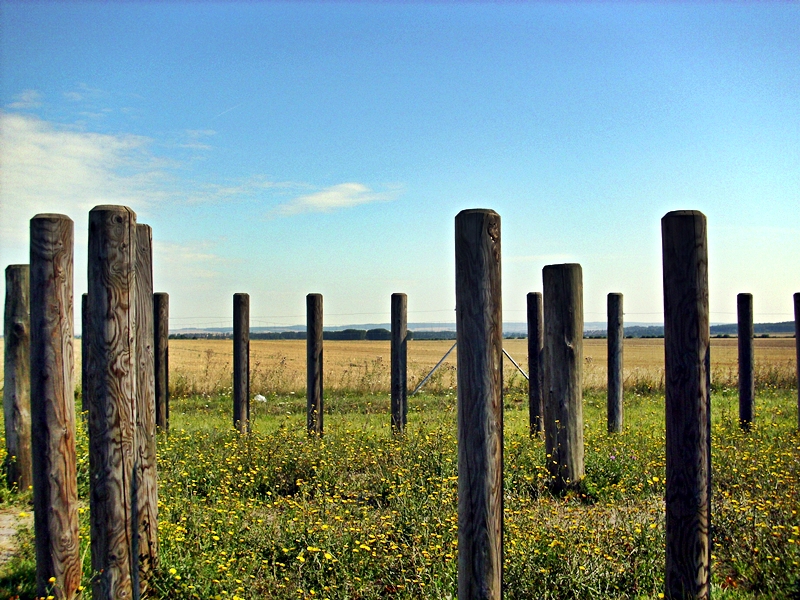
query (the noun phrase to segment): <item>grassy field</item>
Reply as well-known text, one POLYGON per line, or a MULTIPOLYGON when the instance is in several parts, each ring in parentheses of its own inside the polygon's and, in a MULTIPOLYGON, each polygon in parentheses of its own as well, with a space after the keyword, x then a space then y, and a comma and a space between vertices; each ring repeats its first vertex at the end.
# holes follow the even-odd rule
MULTIPOLYGON (((456 400, 453 368, 445 370, 436 384, 411 399, 408 434, 396 438, 389 431, 389 399, 382 387, 388 374, 388 343, 326 342, 327 381, 333 388, 326 396, 326 433, 322 441, 305 436, 303 342, 252 342, 254 380, 261 367, 268 402, 252 404, 254 433, 245 438, 232 431, 228 367, 231 342, 171 341, 173 382, 183 376, 190 388, 172 398, 170 435, 160 434, 158 442, 161 563, 148 596, 155 598, 360 598, 449 598, 455 594, 457 542, 456 520, 457 458, 455 435, 456 400), (335 366, 352 374, 337 380, 335 366)), ((547 489, 543 440, 528 437, 525 387, 514 380, 505 396, 505 475, 504 582, 506 598, 658 598, 663 589, 664 535, 664 398, 657 385, 663 369, 663 340, 626 340, 627 382, 624 433, 610 436, 605 430, 605 393, 600 391, 605 369, 605 340, 587 340, 585 412, 586 480, 580 490, 554 497, 547 489)), ((739 430, 735 374, 736 340, 713 340, 716 385, 712 404, 713 428, 713 583, 715 598, 800 598, 800 437, 796 430, 797 393, 791 380, 793 340, 756 340, 760 378, 755 429, 746 434, 739 430)), ((20 534, 22 554, 0 571, 0 598, 30 597, 33 579, 32 533, 28 530, 20 534)), ((78 438, 79 486, 86 586, 91 577, 88 555, 88 442, 82 426, 78 438)), ((422 341, 411 344, 412 384, 438 360, 451 343, 422 341)), ((29 495, 0 490, 0 501, 26 512, 29 495)), ((505 347, 519 362, 525 358, 525 340, 508 340, 505 347)))

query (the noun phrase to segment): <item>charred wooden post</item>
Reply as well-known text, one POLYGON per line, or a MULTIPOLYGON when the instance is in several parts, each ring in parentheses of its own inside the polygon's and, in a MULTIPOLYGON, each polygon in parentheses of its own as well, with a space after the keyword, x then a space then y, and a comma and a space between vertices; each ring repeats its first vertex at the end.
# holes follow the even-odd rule
POLYGON ((458 213, 455 223, 458 411, 458 600, 485 599, 498 599, 502 597, 503 535, 503 449, 501 247, 499 215, 492 210, 466 210, 458 213))
POLYGON ((322 436, 324 428, 323 377, 323 298, 321 294, 307 294, 307 303, 307 429, 309 434, 322 436))
POLYGON ((542 294, 538 292, 527 293, 528 363, 529 385, 529 431, 531 436, 540 434, 544 431, 543 380, 543 351, 544 339, 542 294))
POLYGON ((51 596, 72 600, 80 583, 81 575, 77 489, 77 466, 75 444, 75 429, 73 321, 73 264, 74 226, 72 220, 63 215, 41 214, 30 220, 30 382, 32 460, 37 596, 51 596), (53 576, 56 583, 48 582, 53 576))
POLYGON ((794 304, 795 326, 796 361, 797 377, 798 401, 797 405, 798 411, 798 428, 800 431, 800 293, 795 293, 793 296, 794 304))
POLYGON ((700 211, 673 211, 662 218, 663 281, 665 332, 666 432, 666 551, 665 592, 668 599, 708 598, 710 583, 710 466, 710 392, 708 383, 709 345, 708 269, 706 219, 700 211))
POLYGON ((738 380, 739 402, 739 421, 742 429, 749 430, 753 421, 754 413, 755 385, 754 376, 754 350, 753 339, 754 335, 753 314, 753 299, 752 294, 737 294, 738 341, 738 380))
POLYGON ((135 473, 137 415, 136 286, 137 234, 135 213, 128 207, 107 205, 94 207, 89 214, 88 283, 89 307, 89 401, 91 553, 93 569, 97 574, 92 583, 92 597, 101 600, 133 597, 138 570, 136 510, 138 506, 135 473))
POLYGON ((87 372, 87 366, 88 362, 87 357, 88 351, 87 347, 88 301, 88 294, 84 293, 81 297, 81 409, 82 415, 86 415, 88 411, 87 383, 88 379, 87 372))
POLYGON ((233 418, 234 426, 242 435, 250 432, 250 400, 249 363, 249 295, 245 293, 236 293, 233 298, 234 311, 233 322, 233 418))
POLYGON ((607 432, 617 433, 621 432, 623 423, 623 352, 624 336, 623 313, 623 297, 621 293, 609 293, 607 297, 607 348, 608 352, 607 363, 608 376, 607 397, 607 432))
POLYGON ((403 433, 407 422, 407 299, 406 294, 396 293, 391 295, 391 428, 394 433, 403 433))
POLYGON ((166 431, 169 427, 169 301, 169 295, 165 293, 154 293, 153 298, 154 334, 155 338, 154 365, 155 389, 156 426, 166 431))
POLYGON ((554 488, 557 492, 576 485, 584 476, 583 405, 582 398, 583 376, 583 297, 582 270, 579 264, 548 265, 543 269, 544 331, 544 387, 546 394, 544 406, 547 464, 554 488))

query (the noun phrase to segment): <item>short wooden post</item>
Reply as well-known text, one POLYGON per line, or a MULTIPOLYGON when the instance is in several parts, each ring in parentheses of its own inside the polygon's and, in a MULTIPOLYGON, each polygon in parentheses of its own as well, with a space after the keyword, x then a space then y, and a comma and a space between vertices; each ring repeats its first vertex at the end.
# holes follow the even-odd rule
POLYGON ((607 349, 608 353, 607 360, 608 379, 607 394, 607 431, 613 433, 621 433, 623 422, 623 352, 624 336, 623 313, 623 295, 619 293, 609 293, 607 297, 607 349))
POLYGON ((394 293, 391 297, 391 428, 394 433, 403 433, 407 421, 407 295, 400 293, 394 293))
POLYGON ((544 387, 546 395, 544 405, 547 464, 555 492, 576 485, 584 476, 583 404, 582 399, 583 369, 583 297, 582 270, 579 264, 548 265, 543 269, 544 331, 544 387))
POLYGON ((165 293, 154 293, 153 298, 153 307, 155 346, 154 357, 155 390, 156 426, 166 431, 169 427, 169 389, 168 385, 169 377, 169 295, 165 293))
POLYGON ((88 351, 87 346, 88 300, 88 294, 84 293, 81 297, 81 412, 85 415, 88 410, 87 383, 87 363, 88 365, 87 355, 88 351))
POLYGON ((250 393, 249 386, 249 295, 245 293, 236 293, 233 298, 233 418, 234 426, 240 433, 245 434, 249 433, 250 408, 249 397, 250 393))
POLYGON ((544 342, 542 294, 538 292, 527 293, 528 364, 529 382, 529 431, 531 436, 538 435, 544 431, 543 384, 543 346, 544 342))
POLYGON ((138 560, 138 572, 133 573, 139 580, 139 589, 143 592, 147 589, 148 579, 158 563, 158 522, 156 444, 154 364, 154 316, 152 308, 153 288, 152 255, 152 231, 149 225, 137 224, 136 264, 136 357, 138 365, 137 378, 136 435, 136 450, 134 479, 137 501, 135 507, 134 524, 139 534, 132 539, 139 544, 133 550, 134 560, 138 560))
POLYGON ((665 334, 666 436, 666 551, 665 592, 668 599, 708 598, 710 581, 710 547, 709 542, 711 490, 710 485, 710 401, 707 375, 709 343, 708 275, 706 219, 700 211, 675 211, 663 216, 662 223, 663 281, 665 334))
POLYGON ((30 372, 30 271, 28 265, 10 265, 5 270, 6 291, 4 311, 4 388, 3 392, 4 422, 7 456, 5 470, 8 487, 24 491, 32 485, 31 455, 30 372))
POLYGON ((75 439, 75 429, 73 321, 73 259, 74 229, 72 220, 63 215, 39 214, 30 221, 30 309, 31 429, 37 596, 72 599, 81 581, 75 439))
POLYGON ((136 265, 137 247, 136 214, 128 207, 107 205, 94 207, 89 214, 88 264, 90 392, 89 396, 90 484, 90 511, 92 567, 97 574, 92 583, 92 597, 101 600, 132 597, 135 588, 133 579, 138 571, 135 537, 139 537, 134 515, 137 505, 134 483, 134 458, 136 454, 137 392, 136 323, 136 265))
POLYGON ((800 293, 795 293, 793 296, 794 304, 795 326, 796 359, 797 380, 798 398, 797 409, 798 407, 798 428, 800 431, 800 293))
POLYGON ((500 216, 495 211, 478 209, 461 211, 455 219, 457 356, 458 404, 458 600, 479 599, 500 599, 502 594, 503 536, 503 461, 502 344, 501 259, 500 216))
POLYGON ((324 407, 323 394, 323 298, 321 294, 307 294, 307 305, 307 433, 322 436, 323 432, 324 407))
POLYGON ((753 319, 753 299, 752 294, 737 294, 738 340, 738 365, 739 419, 741 428, 748 431, 753 421, 754 413, 755 383, 754 378, 754 355, 753 336, 754 332, 753 319))

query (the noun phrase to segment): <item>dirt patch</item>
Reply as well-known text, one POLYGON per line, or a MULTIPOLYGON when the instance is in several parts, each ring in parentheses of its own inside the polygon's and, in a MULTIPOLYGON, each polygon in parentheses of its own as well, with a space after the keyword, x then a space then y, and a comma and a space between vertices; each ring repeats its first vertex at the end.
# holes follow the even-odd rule
POLYGON ((0 568, 4 566, 14 555, 17 551, 16 540, 17 531, 22 527, 32 525, 33 519, 32 513, 15 508, 8 508, 6 509, 0 509, 0 568))

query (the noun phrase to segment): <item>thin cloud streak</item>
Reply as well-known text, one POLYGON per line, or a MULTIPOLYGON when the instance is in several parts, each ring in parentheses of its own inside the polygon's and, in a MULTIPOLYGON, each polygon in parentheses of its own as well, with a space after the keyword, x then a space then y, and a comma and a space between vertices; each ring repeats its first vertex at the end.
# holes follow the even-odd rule
POLYGON ((302 213, 315 212, 327 212, 375 202, 386 202, 395 199, 397 193, 383 193, 373 192, 370 188, 363 184, 355 182, 349 182, 332 186, 317 192, 297 197, 276 207, 275 213, 281 216, 290 216, 302 213))

